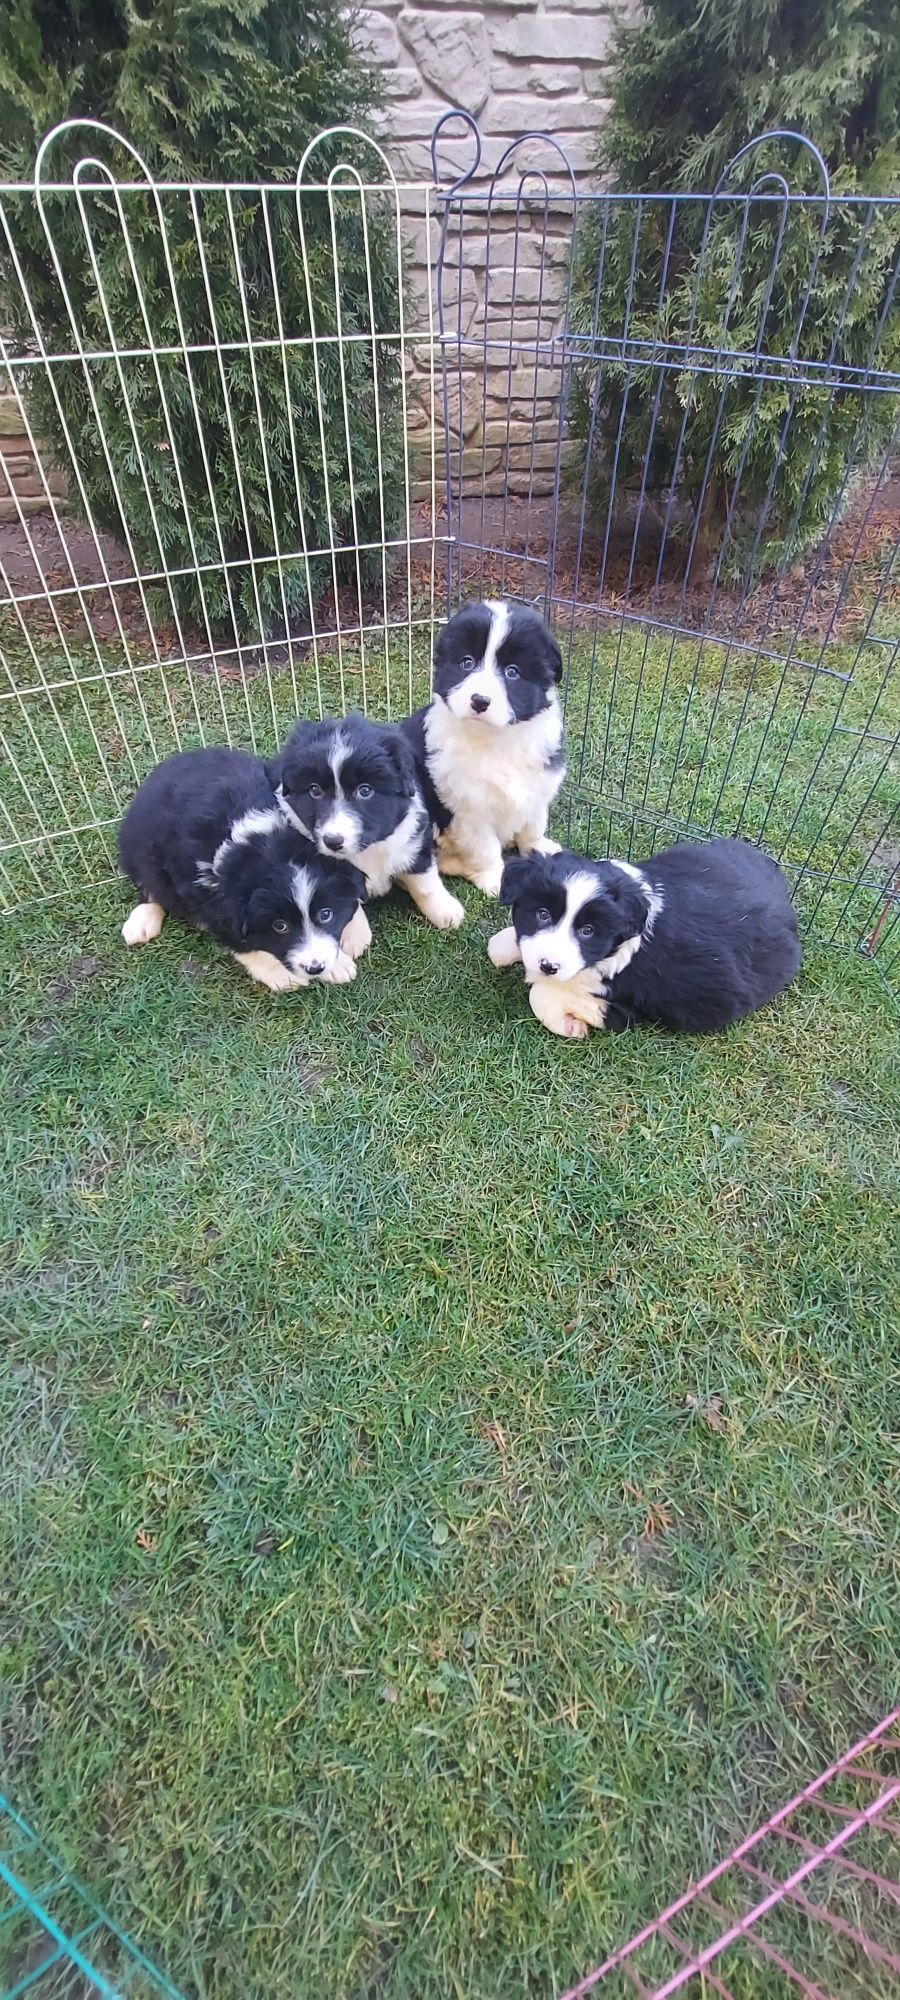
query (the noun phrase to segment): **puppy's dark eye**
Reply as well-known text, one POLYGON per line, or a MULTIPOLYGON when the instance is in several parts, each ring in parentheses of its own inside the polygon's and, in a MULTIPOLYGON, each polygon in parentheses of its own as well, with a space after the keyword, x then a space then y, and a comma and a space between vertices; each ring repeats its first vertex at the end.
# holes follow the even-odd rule
POLYGON ((288 932, 289 928, 288 921, 283 918, 277 918, 273 920, 271 928, 275 933, 284 934, 288 932))
POLYGON ((319 909, 316 913, 316 923, 326 926, 332 921, 333 913, 330 907, 325 906, 319 909))
POLYGON ((467 673, 474 670, 476 663, 472 656, 466 655, 461 660, 459 664, 462 671, 467 673))
POLYGON ((363 783, 356 787, 355 793, 355 797, 362 801, 370 799, 373 795, 374 789, 372 785, 367 783, 363 783))
POLYGON ((590 939, 594 934, 594 926, 591 924, 585 924, 577 927, 577 937, 584 939, 590 939))
POLYGON ((539 927, 544 927, 549 926, 552 922, 551 913, 546 909, 542 908, 535 912, 535 920, 539 927))
POLYGON ((520 676, 520 671, 516 664, 509 664, 504 668, 505 677, 511 681, 517 680, 520 676))
POLYGON ((320 785, 314 783, 309 785, 308 790, 309 797, 315 800, 321 799, 323 795, 322 789, 320 785))

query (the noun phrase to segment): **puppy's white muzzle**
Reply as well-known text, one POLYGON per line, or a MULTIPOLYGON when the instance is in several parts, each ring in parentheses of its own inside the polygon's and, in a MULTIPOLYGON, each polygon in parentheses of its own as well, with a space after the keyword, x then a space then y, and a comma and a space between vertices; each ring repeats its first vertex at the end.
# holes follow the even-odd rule
POLYGON ((450 712, 458 718, 481 723, 498 728, 504 728, 514 719, 502 678, 495 669, 482 667, 469 675, 449 691, 445 699, 450 712))
POLYGON ((341 807, 329 815, 328 819, 320 823, 316 830, 316 845, 321 854, 352 856, 361 849, 361 825, 357 816, 341 807))
POLYGON ((560 925, 520 939, 520 947, 527 980, 552 979, 561 983, 572 979, 585 969, 585 959, 578 943, 567 926, 560 925))
POLYGON ((306 941, 302 947, 296 947, 288 956, 287 964, 292 972, 304 972, 310 978, 320 977, 334 969, 340 950, 339 942, 330 933, 310 932, 306 941))

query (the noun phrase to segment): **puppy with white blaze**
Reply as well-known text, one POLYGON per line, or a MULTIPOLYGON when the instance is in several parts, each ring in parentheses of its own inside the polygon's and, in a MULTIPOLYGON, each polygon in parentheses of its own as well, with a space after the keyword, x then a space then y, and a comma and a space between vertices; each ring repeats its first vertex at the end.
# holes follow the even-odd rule
POLYGON ((281 752, 268 767, 278 798, 294 824, 311 840, 319 853, 351 861, 364 875, 370 897, 384 896, 396 882, 405 888, 423 915, 439 929, 457 928, 465 920, 464 906, 442 884, 435 860, 431 816, 422 794, 413 753, 399 725, 379 725, 353 713, 342 720, 299 721, 281 752))
POLYGON ((510 859, 505 868, 500 898, 512 907, 513 924, 490 939, 488 953, 495 967, 523 964, 533 1012, 555 1034, 581 1040, 591 1028, 622 1029, 645 1020, 697 1035, 719 1029, 766 1005, 795 979, 803 959, 785 877, 773 860, 744 840, 720 839, 701 844, 681 844, 638 866, 616 859, 592 861, 569 852, 510 859))
POLYGON ((443 874, 466 877, 491 896, 499 895, 504 850, 514 846, 521 852, 557 852, 557 844, 546 839, 550 809, 565 777, 562 716, 557 690, 562 674, 561 651, 541 618, 532 609, 505 601, 489 601, 464 607, 441 632, 436 646, 433 702, 402 725, 414 749, 422 787, 438 834, 438 864, 443 874))
POLYGON ((273 991, 291 991, 311 984, 347 984, 356 977, 356 959, 372 940, 362 906, 366 896, 365 878, 354 867, 323 857, 292 825, 276 800, 263 762, 241 751, 210 747, 173 755, 155 769, 139 789, 125 815, 119 834, 119 863, 142 897, 121 929, 126 943, 132 946, 156 939, 168 914, 205 931, 228 950, 251 977, 273 991))

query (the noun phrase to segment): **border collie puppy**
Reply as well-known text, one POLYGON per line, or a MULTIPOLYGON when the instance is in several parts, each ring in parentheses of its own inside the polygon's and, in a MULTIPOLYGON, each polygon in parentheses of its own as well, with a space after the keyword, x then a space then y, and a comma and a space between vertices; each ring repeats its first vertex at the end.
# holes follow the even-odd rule
POLYGON ((158 937, 167 913, 208 932, 231 953, 253 979, 274 991, 295 990, 311 983, 345 984, 356 978, 356 957, 372 939, 361 905, 367 892, 360 872, 332 858, 326 860, 292 826, 275 800, 264 763, 242 751, 211 747, 177 754, 164 761, 146 778, 126 812, 119 834, 119 862, 143 898, 121 928, 126 944, 137 945, 158 937))
POLYGON ((384 896, 396 881, 402 885, 425 917, 439 929, 456 928, 464 921, 465 908, 442 884, 434 856, 432 823, 420 789, 413 753, 399 726, 376 724, 353 713, 342 720, 299 721, 281 752, 268 767, 277 797, 292 821, 313 843, 318 853, 352 861, 365 877, 370 897, 384 896))
POLYGON ((402 725, 415 751, 422 787, 439 834, 438 859, 443 874, 465 876, 492 897, 500 894, 503 850, 514 845, 522 852, 556 852, 558 845, 546 839, 549 810, 564 778, 563 721, 556 689, 563 673, 561 654, 545 623, 532 609, 509 602, 487 601, 462 608, 441 632, 436 646, 433 702, 402 725))
POLYGON ((512 907, 513 925, 491 938, 487 951, 495 967, 523 963, 533 1012, 554 1034, 581 1039, 591 1027, 625 1028, 639 1021, 657 1022, 692 1034, 717 1030, 764 1006, 793 981, 803 962, 796 919, 782 872, 766 854, 742 840, 719 839, 696 845, 678 845, 638 867, 620 860, 591 861, 570 852, 510 859, 505 869, 500 897, 512 907))

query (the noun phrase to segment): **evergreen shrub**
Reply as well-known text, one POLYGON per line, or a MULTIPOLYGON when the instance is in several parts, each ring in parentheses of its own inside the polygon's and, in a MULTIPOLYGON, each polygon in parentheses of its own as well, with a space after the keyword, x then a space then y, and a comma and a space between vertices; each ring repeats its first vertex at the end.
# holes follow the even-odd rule
MULTIPOLYGON (((377 100, 378 78, 356 53, 337 0, 13 0, 0 53, 0 171, 5 179, 31 179, 38 142, 59 118, 99 118, 134 144, 156 181, 244 183, 244 190, 162 193, 165 244, 153 195, 140 190, 121 197, 135 268, 123 241, 122 217, 112 192, 84 193, 84 224, 73 194, 45 194, 43 204, 85 352, 145 350, 135 357, 53 365, 59 409, 43 369, 27 370, 34 429, 67 471, 75 510, 87 513, 72 475, 66 428, 94 522, 131 546, 142 573, 171 569, 176 613, 241 641, 283 634, 332 576, 331 562, 274 561, 301 548, 300 509, 309 548, 382 540, 395 523, 402 488, 396 227, 376 196, 337 195, 337 261, 327 195, 304 195, 305 269, 292 186, 308 141, 330 124, 360 124, 377 100), (365 337, 310 346, 305 336, 336 334, 365 337), (264 204, 257 184, 284 183, 264 204)), ((11 232, 47 353, 69 355, 77 343, 37 203, 24 195, 8 203, 11 232)), ((0 320, 25 347, 33 344, 33 328, 11 260, 0 254, 0 320)), ((97 154, 121 181, 140 181, 139 167, 114 143, 79 132, 77 156, 97 154)), ((48 149, 44 179, 68 181, 73 155, 61 139, 48 149)), ((310 176, 321 183, 335 154, 320 147, 310 176)), ((360 149, 362 178, 379 178, 376 156, 360 149)), ((344 558, 338 572, 356 577, 354 559, 344 558)), ((363 566, 380 576, 380 549, 363 566)), ((172 611, 168 590, 161 589, 157 606, 172 611)))

